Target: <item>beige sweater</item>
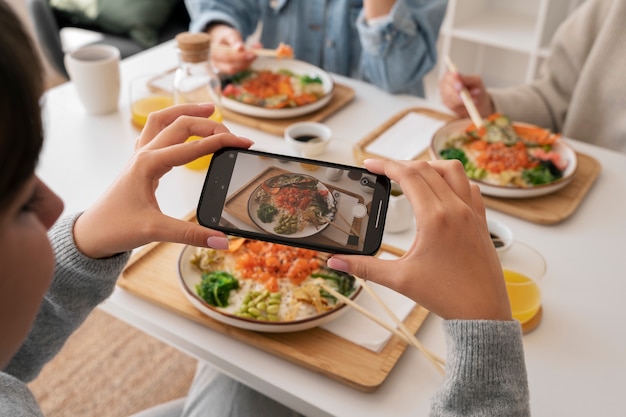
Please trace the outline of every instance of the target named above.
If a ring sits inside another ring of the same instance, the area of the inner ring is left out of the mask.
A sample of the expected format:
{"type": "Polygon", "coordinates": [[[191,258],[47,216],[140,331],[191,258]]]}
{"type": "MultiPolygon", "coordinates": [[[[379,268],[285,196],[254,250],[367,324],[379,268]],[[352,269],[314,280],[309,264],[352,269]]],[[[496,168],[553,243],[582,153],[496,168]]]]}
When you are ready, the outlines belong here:
{"type": "Polygon", "coordinates": [[[555,132],[561,132],[564,136],[626,153],[626,0],[587,0],[560,26],[553,38],[550,57],[546,61],[539,78],[531,84],[503,89],[490,90],[496,110],[518,121],[522,121],[548,128],[555,132]]]}

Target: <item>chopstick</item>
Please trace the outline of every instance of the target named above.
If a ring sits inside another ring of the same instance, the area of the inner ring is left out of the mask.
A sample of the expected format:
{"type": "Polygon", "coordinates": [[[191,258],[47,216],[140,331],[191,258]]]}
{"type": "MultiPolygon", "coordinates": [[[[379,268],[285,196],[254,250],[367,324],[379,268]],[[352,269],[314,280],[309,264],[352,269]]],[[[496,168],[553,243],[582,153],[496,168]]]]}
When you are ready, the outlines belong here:
{"type": "Polygon", "coordinates": [[[362,240],[356,233],[352,234],[350,233],[354,231],[352,230],[347,230],[336,224],[332,222],[329,222],[328,224],[334,227],[338,230],[344,233],[349,236],[357,236],[359,244],[362,240]]]}
{"type": "Polygon", "coordinates": [[[359,234],[354,228],[354,227],[337,209],[337,211],[336,213],[338,217],[350,227],[350,231],[353,232],[351,233],[358,236],[359,234]]]}
{"type": "MultiPolygon", "coordinates": [[[[483,126],[483,122],[482,118],[475,105],[467,88],[463,87],[460,93],[463,102],[469,114],[472,121],[476,128],[479,128],[483,126]]],[[[458,74],[458,69],[454,63],[451,60],[449,56],[445,56],[444,58],[447,66],[450,71],[458,74]]]]}
{"type": "Polygon", "coordinates": [[[325,290],[336,298],[392,333],[408,344],[413,346],[420,350],[439,372],[443,375],[445,372],[441,365],[442,360],[434,355],[420,343],[414,335],[409,336],[403,332],[389,325],[350,299],[326,284],[325,282],[321,281],[320,286],[325,290]]]}
{"type": "MultiPolygon", "coordinates": [[[[280,57],[278,49],[257,48],[251,48],[246,50],[252,52],[258,56],[267,57],[276,57],[276,58],[280,57]]],[[[225,45],[216,45],[212,45],[210,49],[214,50],[227,53],[233,53],[238,52],[230,47],[225,45]]]]}
{"type": "Polygon", "coordinates": [[[355,277],[362,287],[383,309],[405,335],[409,342],[415,347],[422,351],[425,355],[430,356],[431,361],[434,361],[441,365],[445,365],[445,360],[428,350],[411,332],[406,326],[391,310],[366,282],[363,278],[355,277]]]}

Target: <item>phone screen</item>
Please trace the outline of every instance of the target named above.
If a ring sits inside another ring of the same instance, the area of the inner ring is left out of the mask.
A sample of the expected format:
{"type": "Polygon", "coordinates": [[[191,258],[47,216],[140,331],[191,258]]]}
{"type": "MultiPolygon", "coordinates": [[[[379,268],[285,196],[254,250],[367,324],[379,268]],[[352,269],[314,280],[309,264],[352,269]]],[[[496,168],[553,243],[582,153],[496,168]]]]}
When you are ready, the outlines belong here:
{"type": "Polygon", "coordinates": [[[197,211],[198,222],[203,225],[229,234],[280,243],[333,253],[374,254],[381,245],[385,216],[389,199],[390,182],[387,177],[374,174],[362,168],[236,148],[224,148],[214,154],[207,175],[197,211]]]}

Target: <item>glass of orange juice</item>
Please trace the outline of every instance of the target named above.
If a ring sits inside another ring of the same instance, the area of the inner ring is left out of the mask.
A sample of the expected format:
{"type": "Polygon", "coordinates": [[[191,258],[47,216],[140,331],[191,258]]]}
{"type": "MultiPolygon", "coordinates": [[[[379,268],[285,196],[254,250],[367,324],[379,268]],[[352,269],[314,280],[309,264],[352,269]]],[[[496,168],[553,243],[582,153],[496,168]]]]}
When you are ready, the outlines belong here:
{"type": "Polygon", "coordinates": [[[503,271],[513,317],[520,322],[525,332],[532,330],[539,324],[542,312],[540,283],[546,272],[547,266],[544,257],[536,250],[527,244],[515,241],[508,251],[500,254],[503,271]]]}
{"type": "MultiPolygon", "coordinates": [[[[212,158],[212,154],[208,154],[184,165],[188,168],[194,170],[206,170],[209,166],[212,158]]],[[[211,120],[216,121],[221,123],[223,120],[223,115],[219,105],[216,105],[213,114],[208,118],[211,120]]],[[[193,135],[186,140],[187,142],[191,141],[201,139],[202,137],[193,135]]]]}
{"type": "Polygon", "coordinates": [[[173,95],[159,75],[151,74],[140,76],[132,80],[130,84],[131,116],[132,124],[139,129],[142,129],[145,124],[150,113],[172,106],[174,103],[173,95]]]}

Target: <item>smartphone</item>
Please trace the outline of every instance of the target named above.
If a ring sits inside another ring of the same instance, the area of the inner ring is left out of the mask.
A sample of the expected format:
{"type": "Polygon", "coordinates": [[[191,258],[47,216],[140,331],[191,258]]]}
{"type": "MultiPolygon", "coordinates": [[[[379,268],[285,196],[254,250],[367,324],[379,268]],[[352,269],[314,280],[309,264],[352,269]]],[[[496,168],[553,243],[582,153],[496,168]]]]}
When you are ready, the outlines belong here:
{"type": "Polygon", "coordinates": [[[387,176],[374,174],[363,168],[238,148],[223,148],[213,155],[202,191],[196,213],[199,224],[231,235],[273,242],[331,253],[360,254],[373,255],[381,245],[391,186],[387,176]]]}

